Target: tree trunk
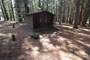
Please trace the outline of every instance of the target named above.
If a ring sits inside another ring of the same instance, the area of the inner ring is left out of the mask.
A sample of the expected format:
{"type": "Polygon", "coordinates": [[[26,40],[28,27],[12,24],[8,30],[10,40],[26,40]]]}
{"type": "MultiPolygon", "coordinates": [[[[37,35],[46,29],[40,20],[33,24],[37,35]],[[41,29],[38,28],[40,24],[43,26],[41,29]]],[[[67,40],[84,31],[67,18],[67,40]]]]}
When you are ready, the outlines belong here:
{"type": "Polygon", "coordinates": [[[47,1],[47,12],[48,10],[48,0],[47,1]]]}
{"type": "Polygon", "coordinates": [[[76,12],[75,17],[74,26],[72,27],[77,28],[78,28],[78,24],[79,12],[80,0],[76,0],[76,12]]]}
{"type": "Polygon", "coordinates": [[[83,1],[85,0],[81,0],[81,3],[80,14],[78,22],[79,26],[82,20],[82,16],[83,10],[83,1]]]}
{"type": "Polygon", "coordinates": [[[70,9],[69,11],[70,8],[68,6],[67,10],[68,8],[67,15],[67,22],[66,20],[67,24],[70,16],[69,15],[70,9]]]}
{"type": "Polygon", "coordinates": [[[57,12],[57,0],[56,3],[56,21],[54,22],[57,22],[58,15],[57,12]]]}
{"type": "Polygon", "coordinates": [[[6,17],[2,4],[1,2],[1,9],[4,19],[7,20],[6,17]]]}
{"type": "Polygon", "coordinates": [[[9,7],[10,7],[8,3],[9,12],[10,16],[9,17],[10,20],[12,20],[12,15],[9,7]]]}
{"type": "Polygon", "coordinates": [[[90,19],[89,21],[89,28],[90,26],[90,19]]]}
{"type": "Polygon", "coordinates": [[[84,27],[86,27],[86,23],[89,16],[89,9],[88,9],[90,6],[90,0],[88,0],[86,6],[85,10],[84,11],[82,22],[81,26],[82,25],[84,27]]]}
{"type": "Polygon", "coordinates": [[[65,5],[64,3],[63,10],[63,14],[62,23],[65,23],[66,22],[65,11],[65,5]]]}
{"type": "Polygon", "coordinates": [[[72,22],[72,16],[70,16],[69,19],[69,24],[72,24],[73,20],[72,22]]]}
{"type": "Polygon", "coordinates": [[[42,2],[41,10],[44,10],[44,0],[42,0],[42,1],[41,4],[42,2]]]}
{"type": "Polygon", "coordinates": [[[6,21],[10,19],[9,18],[5,8],[4,1],[5,0],[1,0],[1,4],[2,8],[4,15],[3,13],[4,17],[4,18],[6,21]]]}
{"type": "Polygon", "coordinates": [[[61,24],[62,18],[62,0],[60,0],[60,4],[59,11],[59,16],[58,21],[59,19],[59,24],[61,24]]]}
{"type": "Polygon", "coordinates": [[[41,9],[41,0],[39,0],[39,5],[38,5],[41,9]]]}
{"type": "Polygon", "coordinates": [[[24,0],[24,1],[25,13],[29,13],[29,8],[27,4],[28,4],[27,1],[28,0],[24,0]]]}
{"type": "Polygon", "coordinates": [[[12,0],[10,0],[11,6],[11,11],[13,20],[12,18],[12,20],[16,21],[15,20],[14,13],[12,4],[12,0]]]}

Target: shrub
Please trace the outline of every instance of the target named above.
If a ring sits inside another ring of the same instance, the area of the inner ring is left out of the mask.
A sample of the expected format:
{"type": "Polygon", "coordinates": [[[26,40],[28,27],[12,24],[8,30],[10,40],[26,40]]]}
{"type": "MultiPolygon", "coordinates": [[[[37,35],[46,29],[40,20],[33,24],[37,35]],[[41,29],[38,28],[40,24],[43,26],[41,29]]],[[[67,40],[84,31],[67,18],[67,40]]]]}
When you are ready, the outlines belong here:
{"type": "Polygon", "coordinates": [[[16,41],[16,39],[15,35],[12,35],[12,41],[16,41]]]}
{"type": "Polygon", "coordinates": [[[35,39],[39,39],[40,38],[38,34],[33,34],[32,36],[31,34],[31,38],[35,39]]]}
{"type": "Polygon", "coordinates": [[[15,25],[13,23],[13,28],[15,28],[15,25]]]}
{"type": "Polygon", "coordinates": [[[22,18],[19,18],[19,22],[23,22],[22,18]]]}

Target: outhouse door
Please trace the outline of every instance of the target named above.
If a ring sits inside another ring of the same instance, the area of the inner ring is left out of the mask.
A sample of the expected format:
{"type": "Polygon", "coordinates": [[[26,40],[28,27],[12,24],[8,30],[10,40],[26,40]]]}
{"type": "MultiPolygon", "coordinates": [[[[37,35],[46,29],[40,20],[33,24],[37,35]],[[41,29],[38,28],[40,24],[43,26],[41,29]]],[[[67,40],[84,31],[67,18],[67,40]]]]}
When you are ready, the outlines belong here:
{"type": "Polygon", "coordinates": [[[40,13],[40,17],[39,24],[40,27],[44,27],[48,26],[48,22],[47,15],[44,13],[40,13]]]}

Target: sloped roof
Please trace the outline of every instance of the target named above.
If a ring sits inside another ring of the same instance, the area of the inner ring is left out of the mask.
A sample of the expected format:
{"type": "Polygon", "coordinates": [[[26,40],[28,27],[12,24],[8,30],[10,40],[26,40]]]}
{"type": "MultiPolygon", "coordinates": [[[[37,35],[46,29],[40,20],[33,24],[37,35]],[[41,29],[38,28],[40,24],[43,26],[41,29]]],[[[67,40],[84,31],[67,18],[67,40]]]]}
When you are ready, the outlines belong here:
{"type": "Polygon", "coordinates": [[[49,13],[53,15],[56,15],[48,11],[38,11],[40,12],[28,13],[24,14],[26,15],[30,15],[39,13],[44,12],[49,13]]]}

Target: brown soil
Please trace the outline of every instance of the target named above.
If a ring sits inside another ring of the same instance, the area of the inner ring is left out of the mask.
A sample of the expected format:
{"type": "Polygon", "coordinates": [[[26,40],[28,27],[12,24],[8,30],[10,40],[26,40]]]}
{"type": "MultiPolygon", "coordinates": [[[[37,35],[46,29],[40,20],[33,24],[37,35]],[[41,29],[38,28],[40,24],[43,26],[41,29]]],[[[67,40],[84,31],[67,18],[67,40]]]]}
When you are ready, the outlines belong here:
{"type": "Polygon", "coordinates": [[[40,39],[38,40],[34,40],[30,38],[30,37],[32,33],[32,32],[29,27],[28,27],[26,23],[19,23],[13,22],[15,23],[1,22],[0,20],[0,60],[90,60],[90,29],[89,27],[85,28],[80,27],[79,29],[73,29],[71,25],[66,24],[60,25],[55,26],[55,28],[46,29],[37,31],[36,34],[37,32],[40,36],[40,39]],[[16,41],[12,41],[11,36],[13,33],[16,37],[16,41]],[[15,28],[13,28],[13,24],[15,24],[15,28]]]}

